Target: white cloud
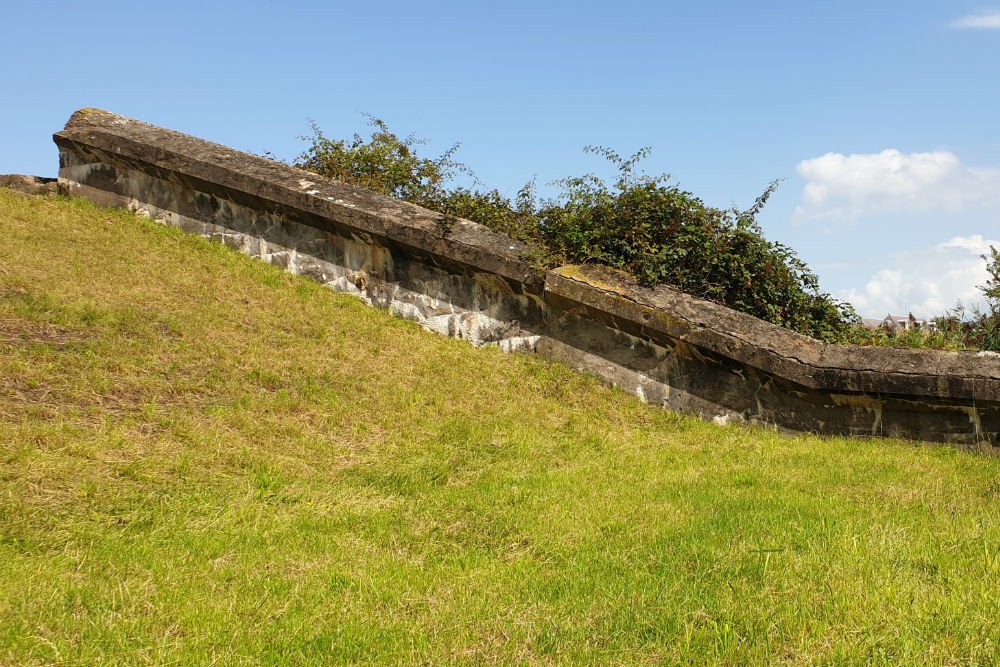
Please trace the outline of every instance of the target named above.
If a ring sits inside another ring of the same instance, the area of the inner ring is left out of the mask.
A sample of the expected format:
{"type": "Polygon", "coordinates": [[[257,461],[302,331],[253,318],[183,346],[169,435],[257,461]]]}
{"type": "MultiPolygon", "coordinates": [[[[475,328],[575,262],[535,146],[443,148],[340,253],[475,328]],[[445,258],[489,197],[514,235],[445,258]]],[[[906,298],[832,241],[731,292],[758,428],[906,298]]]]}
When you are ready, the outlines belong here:
{"type": "Polygon", "coordinates": [[[848,289],[839,291],[836,296],[852,303],[860,315],[880,318],[888,313],[905,314],[912,311],[916,316],[931,317],[943,314],[959,300],[968,307],[981,301],[982,295],[977,286],[985,283],[989,277],[981,255],[987,254],[991,245],[1000,248],[1000,241],[985,239],[981,234],[954,237],[929,249],[897,253],[885,256],[882,261],[883,267],[873,275],[863,289],[848,289]]]}
{"type": "Polygon", "coordinates": [[[962,210],[993,205],[1000,206],[1000,169],[966,168],[955,154],[947,151],[904,154],[894,148],[877,153],[844,155],[840,153],[830,153],[800,162],[795,169],[806,182],[801,201],[795,212],[795,220],[820,219],[838,222],[850,222],[869,214],[906,211],[962,210]]]}
{"type": "Polygon", "coordinates": [[[981,234],[975,234],[967,237],[955,237],[936,246],[936,249],[944,250],[952,248],[958,248],[966,250],[980,256],[985,255],[989,255],[990,246],[996,247],[1000,246],[1000,241],[984,239],[981,234]]]}
{"type": "Polygon", "coordinates": [[[965,16],[951,23],[951,27],[962,29],[1000,29],[1000,11],[995,10],[991,10],[965,16]]]}

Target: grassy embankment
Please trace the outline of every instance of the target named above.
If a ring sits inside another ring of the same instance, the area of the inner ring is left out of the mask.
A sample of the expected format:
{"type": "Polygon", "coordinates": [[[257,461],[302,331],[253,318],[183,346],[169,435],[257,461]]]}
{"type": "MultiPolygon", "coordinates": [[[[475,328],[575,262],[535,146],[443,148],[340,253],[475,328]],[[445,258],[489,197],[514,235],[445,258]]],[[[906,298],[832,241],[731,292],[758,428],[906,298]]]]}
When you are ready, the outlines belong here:
{"type": "Polygon", "coordinates": [[[202,239],[78,201],[27,200],[0,189],[0,664],[470,663],[878,663],[987,664],[1000,657],[1000,460],[900,442],[780,436],[766,429],[716,426],[656,409],[558,365],[448,340],[202,239]]]}

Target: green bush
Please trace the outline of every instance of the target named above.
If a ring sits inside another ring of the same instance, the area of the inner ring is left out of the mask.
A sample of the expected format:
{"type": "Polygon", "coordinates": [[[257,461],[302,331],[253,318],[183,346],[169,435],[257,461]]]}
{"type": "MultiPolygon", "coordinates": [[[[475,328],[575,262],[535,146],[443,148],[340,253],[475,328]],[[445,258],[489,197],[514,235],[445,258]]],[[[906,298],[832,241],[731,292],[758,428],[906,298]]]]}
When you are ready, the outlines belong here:
{"type": "Polygon", "coordinates": [[[468,172],[465,166],[450,159],[459,146],[454,145],[436,160],[418,157],[414,148],[422,142],[411,136],[404,140],[390,131],[384,122],[369,115],[370,124],[375,128],[368,142],[356,133],[352,141],[328,139],[313,121],[312,126],[313,136],[301,138],[310,142],[309,147],[298,158],[295,165],[318,174],[340,181],[357,185],[385,195],[425,205],[438,201],[445,193],[444,184],[452,179],[456,172],[468,172]]]}
{"type": "Polygon", "coordinates": [[[826,341],[836,338],[856,316],[852,308],[819,291],[817,278],[789,247],[766,240],[754,219],[779,183],[773,181],[748,211],[717,209],[667,181],[668,176],[652,177],[634,174],[635,164],[648,153],[645,149],[626,160],[607,148],[587,148],[606,157],[619,168],[619,177],[612,187],[592,175],[560,180],[563,191],[560,204],[541,207],[538,212],[542,233],[547,244],[571,261],[595,261],[626,270],[645,285],[665,284],[826,341]]]}
{"type": "Polygon", "coordinates": [[[420,143],[411,136],[400,140],[380,119],[369,117],[374,130],[369,141],[356,134],[352,141],[328,139],[314,123],[307,147],[294,164],[310,171],[418,204],[451,217],[467,218],[518,239],[532,242],[540,250],[537,259],[544,267],[570,263],[598,262],[627,271],[644,285],[669,285],[828,342],[840,339],[857,318],[852,307],[819,290],[817,278],[789,247],[766,240],[754,219],[778,185],[773,181],[748,211],[717,209],[668,182],[669,176],[651,177],[635,170],[650,149],[644,149],[627,159],[604,147],[585,149],[609,159],[618,169],[618,179],[611,185],[593,174],[556,181],[561,190],[556,200],[538,200],[533,183],[526,185],[513,200],[494,190],[448,186],[460,172],[472,176],[471,170],[453,159],[457,144],[435,160],[419,157],[415,149],[420,143]]]}

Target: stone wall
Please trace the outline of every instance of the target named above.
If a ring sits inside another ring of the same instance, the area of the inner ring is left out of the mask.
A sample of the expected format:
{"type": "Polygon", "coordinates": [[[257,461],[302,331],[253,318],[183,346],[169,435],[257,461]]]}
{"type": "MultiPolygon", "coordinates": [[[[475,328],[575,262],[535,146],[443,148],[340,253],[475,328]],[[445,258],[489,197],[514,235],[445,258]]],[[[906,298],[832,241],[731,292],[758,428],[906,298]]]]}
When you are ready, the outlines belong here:
{"type": "Polygon", "coordinates": [[[665,287],[642,288],[616,272],[597,266],[565,266],[544,273],[524,258],[532,248],[465,219],[446,225],[439,214],[262,158],[101,110],[87,109],[76,112],[54,139],[60,150],[59,191],[104,205],[121,206],[209,238],[421,323],[426,328],[479,345],[497,345],[503,350],[533,352],[590,373],[654,403],[725,422],[733,420],[766,423],[797,431],[870,436],[896,436],[992,451],[1000,442],[1000,355],[986,352],[948,352],[830,345],[665,287]]]}

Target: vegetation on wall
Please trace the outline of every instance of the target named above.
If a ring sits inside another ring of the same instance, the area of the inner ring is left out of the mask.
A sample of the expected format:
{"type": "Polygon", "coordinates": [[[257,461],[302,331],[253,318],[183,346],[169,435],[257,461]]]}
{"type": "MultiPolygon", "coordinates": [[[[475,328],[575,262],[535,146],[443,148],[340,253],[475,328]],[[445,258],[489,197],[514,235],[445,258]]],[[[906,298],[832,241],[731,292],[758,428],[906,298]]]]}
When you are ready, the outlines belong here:
{"type": "Polygon", "coordinates": [[[532,181],[512,199],[493,189],[455,185],[455,176],[473,172],[454,159],[457,144],[435,160],[419,156],[415,137],[399,138],[380,119],[369,117],[373,132],[368,140],[356,134],[352,140],[330,139],[314,123],[307,147],[294,164],[310,171],[408,201],[452,217],[467,218],[538,247],[537,260],[544,266],[572,263],[597,262],[627,271],[644,285],[669,285],[828,342],[841,338],[857,318],[851,306],[820,291],[817,278],[791,248],[765,239],[755,218],[777,186],[774,181],[747,211],[715,208],[669,181],[669,175],[649,176],[636,167],[650,150],[644,148],[627,159],[604,147],[587,147],[588,151],[604,157],[615,166],[619,174],[611,185],[592,173],[555,181],[560,193],[553,199],[539,199],[532,181]]]}
{"type": "Polygon", "coordinates": [[[817,277],[790,247],[766,239],[755,219],[779,183],[771,182],[748,210],[714,208],[670,181],[669,175],[649,176],[637,166],[650,153],[647,147],[626,158],[605,147],[584,148],[612,162],[618,177],[610,184],[593,173],[554,181],[559,190],[555,199],[539,199],[532,180],[512,198],[482,186],[468,167],[454,159],[458,143],[433,160],[419,155],[417,148],[424,143],[413,136],[400,138],[380,119],[368,115],[373,130],[368,140],[357,134],[350,140],[328,138],[314,122],[306,150],[294,162],[298,167],[438,211],[448,218],[467,218],[537,247],[534,258],[545,268],[567,263],[597,262],[627,271],[643,285],[668,285],[827,342],[928,348],[1000,350],[1000,253],[994,248],[986,259],[990,278],[981,288],[988,304],[985,311],[957,308],[934,320],[934,326],[895,330],[862,328],[852,306],[820,291],[817,277]],[[455,183],[459,175],[471,176],[475,184],[472,188],[455,183]]]}
{"type": "Polygon", "coordinates": [[[867,329],[859,325],[853,325],[846,331],[838,342],[865,345],[874,345],[952,350],[963,350],[974,349],[1000,351],[1000,250],[991,246],[989,256],[982,255],[989,277],[986,283],[979,287],[985,299],[985,307],[967,309],[960,303],[943,315],[933,318],[930,325],[922,325],[911,317],[911,322],[908,328],[889,329],[882,327],[875,329],[867,329]]]}
{"type": "Polygon", "coordinates": [[[1000,319],[987,313],[976,310],[969,311],[960,305],[944,314],[931,320],[931,324],[925,325],[918,322],[912,324],[907,328],[892,329],[884,327],[872,329],[856,325],[851,326],[837,342],[856,345],[900,347],[924,349],[959,350],[981,349],[986,350],[998,350],[996,334],[1000,319]]]}

